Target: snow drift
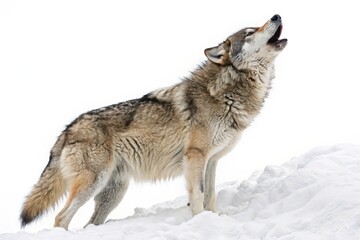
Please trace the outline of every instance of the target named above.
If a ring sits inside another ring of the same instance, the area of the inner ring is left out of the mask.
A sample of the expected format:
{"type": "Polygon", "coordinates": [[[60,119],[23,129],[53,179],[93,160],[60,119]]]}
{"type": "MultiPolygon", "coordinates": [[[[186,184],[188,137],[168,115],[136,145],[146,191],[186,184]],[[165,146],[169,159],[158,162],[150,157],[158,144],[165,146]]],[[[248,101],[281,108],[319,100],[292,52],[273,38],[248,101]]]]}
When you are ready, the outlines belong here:
{"type": "Polygon", "coordinates": [[[136,208],[133,216],[120,220],[109,220],[106,224],[99,226],[89,226],[85,229],[67,231],[57,228],[36,233],[19,232],[14,234],[0,234],[0,239],[50,239],[54,240],[73,239],[187,239],[242,239],[246,240],[259,239],[308,239],[360,239],[360,146],[352,145],[337,145],[330,147],[318,147],[299,157],[294,158],[280,166],[268,166],[261,172],[254,172],[248,180],[223,184],[217,187],[217,206],[219,214],[207,212],[192,217],[189,209],[186,205],[186,197],[181,197],[172,201],[158,204],[148,209],[136,208]]]}

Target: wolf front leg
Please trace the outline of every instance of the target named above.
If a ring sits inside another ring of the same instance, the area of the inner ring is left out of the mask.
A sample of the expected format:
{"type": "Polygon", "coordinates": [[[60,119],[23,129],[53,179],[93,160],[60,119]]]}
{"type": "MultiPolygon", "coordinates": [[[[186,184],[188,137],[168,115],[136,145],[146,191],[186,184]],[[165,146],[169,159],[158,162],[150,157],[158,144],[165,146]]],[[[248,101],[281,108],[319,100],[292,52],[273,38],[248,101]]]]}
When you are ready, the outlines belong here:
{"type": "Polygon", "coordinates": [[[215,182],[216,168],[218,160],[219,159],[210,158],[207,164],[205,176],[205,180],[204,197],[204,208],[209,211],[216,212],[215,203],[215,182]]]}
{"type": "Polygon", "coordinates": [[[190,206],[193,214],[195,215],[203,211],[204,211],[204,182],[205,170],[207,162],[206,156],[203,151],[197,148],[191,148],[186,152],[185,157],[185,166],[187,187],[190,206]]]}
{"type": "Polygon", "coordinates": [[[216,169],[218,161],[221,158],[231,151],[240,137],[240,135],[238,135],[229,145],[222,150],[217,153],[210,158],[207,163],[205,175],[204,199],[204,209],[209,211],[216,212],[216,202],[215,185],[216,169]]]}

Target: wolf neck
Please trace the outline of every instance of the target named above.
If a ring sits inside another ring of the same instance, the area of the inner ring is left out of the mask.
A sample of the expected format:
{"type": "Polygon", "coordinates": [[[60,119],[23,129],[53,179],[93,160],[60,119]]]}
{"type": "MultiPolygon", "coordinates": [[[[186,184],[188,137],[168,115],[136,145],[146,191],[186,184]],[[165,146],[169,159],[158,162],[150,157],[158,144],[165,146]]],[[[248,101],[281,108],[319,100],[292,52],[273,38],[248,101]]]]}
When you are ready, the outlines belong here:
{"type": "Polygon", "coordinates": [[[244,128],[248,126],[254,117],[258,114],[271,87],[271,80],[274,76],[273,71],[273,65],[267,66],[259,66],[256,68],[251,68],[238,70],[233,65],[225,66],[220,66],[209,62],[207,62],[193,73],[193,80],[198,82],[205,87],[207,87],[208,93],[220,103],[224,105],[228,115],[236,121],[240,128],[244,128]]]}
{"type": "Polygon", "coordinates": [[[224,66],[220,66],[211,62],[207,61],[201,66],[193,73],[192,80],[201,83],[202,85],[206,85],[208,90],[211,95],[215,97],[220,96],[224,94],[238,90],[244,93],[246,92],[250,95],[255,94],[261,94],[262,91],[265,97],[268,91],[271,87],[271,81],[274,77],[274,68],[272,63],[265,65],[261,65],[261,64],[247,68],[237,69],[233,65],[224,66]]]}

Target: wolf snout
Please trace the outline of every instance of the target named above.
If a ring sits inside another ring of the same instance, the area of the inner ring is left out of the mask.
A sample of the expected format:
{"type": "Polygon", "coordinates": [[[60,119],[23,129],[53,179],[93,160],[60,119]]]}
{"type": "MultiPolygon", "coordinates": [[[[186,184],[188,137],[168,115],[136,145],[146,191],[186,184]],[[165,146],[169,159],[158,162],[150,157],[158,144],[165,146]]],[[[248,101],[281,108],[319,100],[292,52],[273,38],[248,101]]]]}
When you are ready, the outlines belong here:
{"type": "Polygon", "coordinates": [[[276,21],[281,20],[281,16],[277,14],[275,14],[271,19],[271,21],[276,21]]]}

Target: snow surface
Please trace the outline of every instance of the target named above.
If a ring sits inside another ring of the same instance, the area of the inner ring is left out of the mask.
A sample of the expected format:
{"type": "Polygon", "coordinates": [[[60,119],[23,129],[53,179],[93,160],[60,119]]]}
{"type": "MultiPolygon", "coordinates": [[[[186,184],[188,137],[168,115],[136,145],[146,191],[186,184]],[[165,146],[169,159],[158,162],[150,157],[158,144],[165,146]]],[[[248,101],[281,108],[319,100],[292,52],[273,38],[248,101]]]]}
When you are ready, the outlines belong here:
{"type": "Polygon", "coordinates": [[[119,220],[109,220],[106,224],[99,226],[88,226],[87,228],[67,231],[57,228],[33,233],[21,232],[4,234],[0,235],[0,239],[53,239],[84,239],[88,240],[97,239],[215,239],[237,239],[241,240],[270,239],[280,239],[284,240],[297,239],[301,240],[326,239],[337,239],[356,240],[360,239],[360,145],[342,145],[316,148],[301,156],[292,159],[280,166],[267,166],[264,170],[253,173],[248,180],[240,182],[231,182],[223,184],[217,187],[217,206],[219,214],[204,212],[192,218],[189,208],[186,205],[187,201],[185,196],[168,202],[158,204],[148,209],[137,208],[132,216],[119,220]]]}

